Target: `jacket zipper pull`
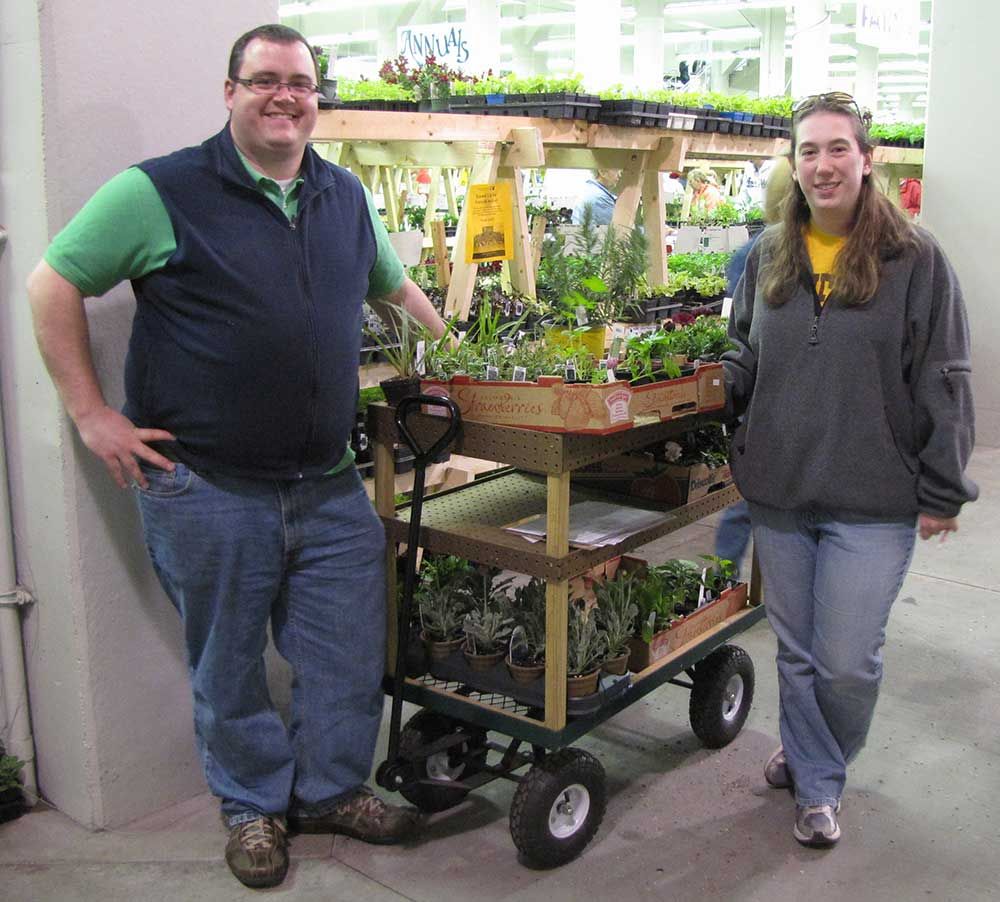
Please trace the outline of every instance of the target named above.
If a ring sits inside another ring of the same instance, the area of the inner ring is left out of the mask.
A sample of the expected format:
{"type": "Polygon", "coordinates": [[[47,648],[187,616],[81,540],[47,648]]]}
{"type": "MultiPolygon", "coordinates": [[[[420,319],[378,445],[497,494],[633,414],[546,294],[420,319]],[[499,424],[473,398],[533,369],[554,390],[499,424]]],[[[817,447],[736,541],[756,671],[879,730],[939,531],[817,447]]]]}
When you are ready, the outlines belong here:
{"type": "Polygon", "coordinates": [[[819,316],[815,315],[811,327],[809,337],[809,344],[814,345],[818,344],[818,336],[819,316]]]}
{"type": "Polygon", "coordinates": [[[297,230],[297,216],[289,220],[289,225],[291,230],[297,230]]]}

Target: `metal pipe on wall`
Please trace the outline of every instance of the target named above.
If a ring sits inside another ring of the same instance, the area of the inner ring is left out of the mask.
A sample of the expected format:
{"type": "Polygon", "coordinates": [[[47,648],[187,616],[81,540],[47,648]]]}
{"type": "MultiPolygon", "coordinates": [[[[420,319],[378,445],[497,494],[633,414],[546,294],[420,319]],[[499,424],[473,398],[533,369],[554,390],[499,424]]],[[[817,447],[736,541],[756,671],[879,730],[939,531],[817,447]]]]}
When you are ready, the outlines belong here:
{"type": "MultiPolygon", "coordinates": [[[[21,607],[31,601],[30,594],[17,586],[12,521],[9,500],[2,407],[0,402],[0,672],[2,676],[2,710],[7,738],[5,744],[6,752],[24,761],[23,775],[25,796],[30,805],[37,801],[37,782],[33,739],[31,731],[21,625],[21,607]]],[[[2,256],[7,240],[7,232],[0,227],[0,256],[2,256]]]]}

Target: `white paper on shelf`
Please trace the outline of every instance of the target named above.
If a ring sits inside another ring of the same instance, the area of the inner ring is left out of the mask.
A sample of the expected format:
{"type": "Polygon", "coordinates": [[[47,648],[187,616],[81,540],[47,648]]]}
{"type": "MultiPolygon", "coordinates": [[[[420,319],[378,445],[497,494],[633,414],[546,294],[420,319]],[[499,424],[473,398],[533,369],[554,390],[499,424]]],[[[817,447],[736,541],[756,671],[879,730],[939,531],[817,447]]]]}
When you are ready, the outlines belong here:
{"type": "MultiPolygon", "coordinates": [[[[651,511],[598,501],[584,501],[569,505],[569,543],[578,546],[597,547],[619,543],[628,537],[647,528],[664,523],[674,518],[671,514],[657,511],[651,511]]],[[[545,538],[547,530],[546,515],[542,514],[525,522],[505,527],[507,531],[515,533],[531,541],[539,541],[545,538]]]]}

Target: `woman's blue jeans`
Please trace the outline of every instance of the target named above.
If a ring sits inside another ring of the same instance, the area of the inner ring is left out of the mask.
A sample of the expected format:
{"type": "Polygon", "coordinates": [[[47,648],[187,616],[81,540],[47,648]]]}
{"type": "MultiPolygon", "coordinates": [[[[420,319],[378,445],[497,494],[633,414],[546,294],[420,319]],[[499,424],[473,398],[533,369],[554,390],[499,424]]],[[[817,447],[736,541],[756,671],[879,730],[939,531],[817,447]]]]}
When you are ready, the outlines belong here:
{"type": "Polygon", "coordinates": [[[199,474],[179,462],[172,474],[144,465],[150,488],[137,490],[148,551],[159,580],[182,618],[194,699],[195,730],[207,780],[230,826],[263,814],[280,816],[290,808],[320,814],[364,783],[369,775],[381,717],[385,635],[384,531],[354,467],[334,476],[298,481],[272,481],[199,474]],[[267,688],[264,658],[269,622],[277,651],[290,663],[293,675],[290,724],[286,727],[274,708],[267,688]]]}
{"type": "Polygon", "coordinates": [[[890,610],[905,577],[915,543],[915,516],[886,521],[844,512],[815,509],[786,511],[750,503],[755,548],[760,563],[767,617],[778,639],[779,729],[799,805],[837,804],[845,786],[847,766],[863,746],[872,720],[882,674],[882,650],[890,610]]]}

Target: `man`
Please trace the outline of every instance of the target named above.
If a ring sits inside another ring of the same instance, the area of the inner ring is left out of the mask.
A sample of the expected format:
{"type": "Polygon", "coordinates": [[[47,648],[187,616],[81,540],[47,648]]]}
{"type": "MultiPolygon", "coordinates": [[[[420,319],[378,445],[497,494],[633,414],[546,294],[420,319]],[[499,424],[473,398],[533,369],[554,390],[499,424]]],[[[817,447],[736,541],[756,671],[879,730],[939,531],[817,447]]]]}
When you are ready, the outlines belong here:
{"type": "Polygon", "coordinates": [[[280,884],[288,868],[286,831],[342,833],[376,843],[398,842],[415,827],[414,813],[384,804],[365,787],[381,718],[384,645],[384,534],[347,451],[357,392],[357,368],[364,297],[401,305],[439,336],[445,327],[422,292],[404,274],[366,191],[351,173],[323,161],[306,145],[317,118],[318,70],[311,49],[299,32],[271,24],[245,33],[233,47],[223,96],[231,118],[224,129],[205,143],[132,167],[106,184],[53,242],[28,282],[37,338],[47,366],[86,447],[99,456],[118,485],[135,487],[153,567],[183,622],[194,694],[195,730],[209,786],[219,798],[230,833],[225,856],[235,876],[250,887],[280,884]],[[137,302],[125,373],[126,403],[123,414],[107,407],[92,362],[82,297],[100,295],[125,277],[132,280],[137,302]],[[269,621],[277,648],[293,667],[291,724],[287,731],[270,701],[262,658],[269,621]]]}
{"type": "Polygon", "coordinates": [[[592,177],[586,180],[579,198],[573,209],[571,221],[575,226],[583,223],[585,210],[590,207],[593,226],[607,225],[611,223],[617,198],[616,191],[622,175],[619,169],[592,170],[592,177]]]}

